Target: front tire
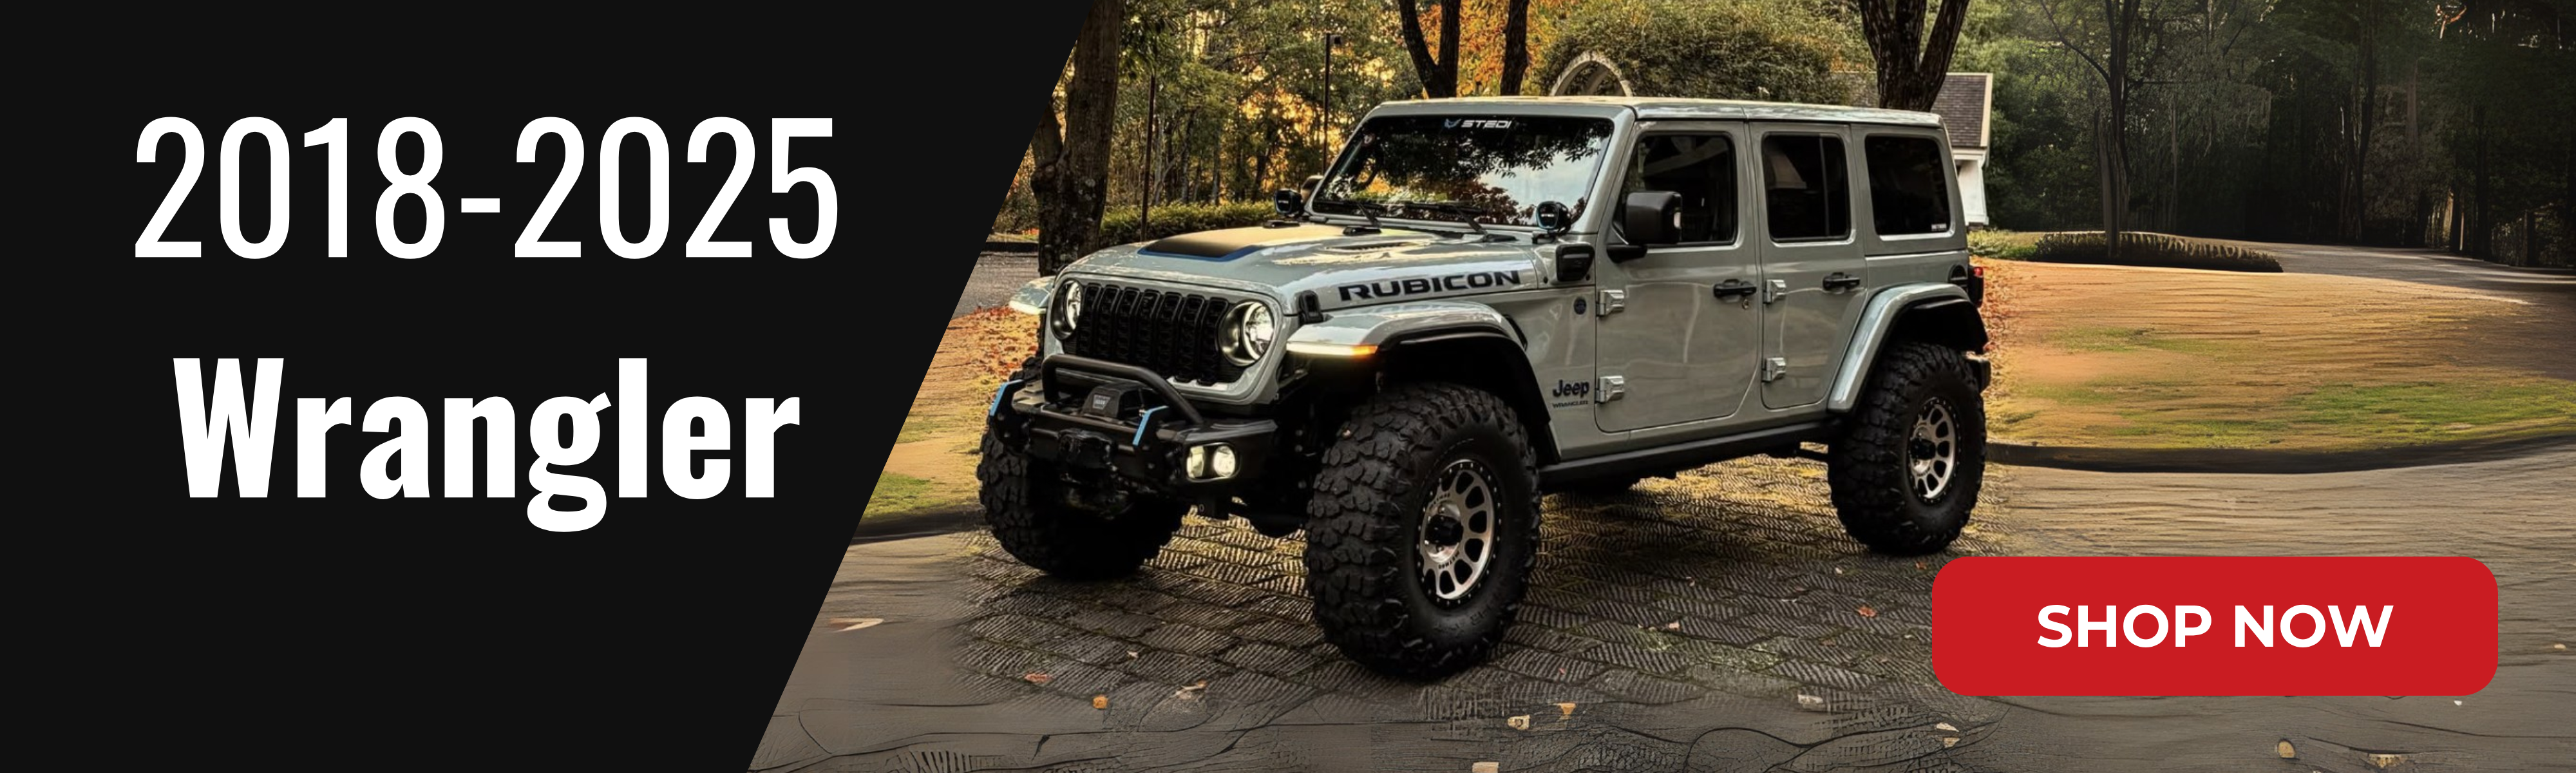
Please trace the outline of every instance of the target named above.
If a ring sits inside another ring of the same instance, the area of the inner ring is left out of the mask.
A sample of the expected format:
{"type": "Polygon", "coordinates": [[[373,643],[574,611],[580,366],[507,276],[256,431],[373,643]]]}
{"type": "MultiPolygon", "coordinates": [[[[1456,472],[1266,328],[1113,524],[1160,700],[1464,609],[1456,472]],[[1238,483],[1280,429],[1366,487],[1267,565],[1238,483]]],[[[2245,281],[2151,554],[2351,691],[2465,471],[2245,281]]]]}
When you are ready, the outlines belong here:
{"type": "Polygon", "coordinates": [[[1487,659],[1516,615],[1535,558],[1539,529],[1536,456],[1516,412],[1497,396],[1453,383],[1418,383],[1395,387],[1356,407],[1325,454],[1309,505],[1305,559],[1315,617],[1327,639],[1354,660],[1383,673],[1410,678],[1434,678],[1456,672],[1487,659]]]}
{"type": "Polygon", "coordinates": [[[981,488],[978,495],[993,533],[1003,548],[1023,563],[1060,578],[1082,581],[1127,576],[1156,556],[1178,528],[1188,506],[1133,494],[1113,513],[1078,508],[1066,501],[1064,486],[1052,468],[1010,448],[988,431],[983,439],[977,473],[981,488]]]}
{"type": "Polygon", "coordinates": [[[1869,387],[1828,455],[1828,476],[1836,510],[1849,535],[1879,553],[1910,556],[1940,552],[1962,533],[1981,490],[1985,445],[1985,422],[1980,384],[1963,355],[1954,349],[1921,342],[1906,342],[1881,353],[1869,387]]]}

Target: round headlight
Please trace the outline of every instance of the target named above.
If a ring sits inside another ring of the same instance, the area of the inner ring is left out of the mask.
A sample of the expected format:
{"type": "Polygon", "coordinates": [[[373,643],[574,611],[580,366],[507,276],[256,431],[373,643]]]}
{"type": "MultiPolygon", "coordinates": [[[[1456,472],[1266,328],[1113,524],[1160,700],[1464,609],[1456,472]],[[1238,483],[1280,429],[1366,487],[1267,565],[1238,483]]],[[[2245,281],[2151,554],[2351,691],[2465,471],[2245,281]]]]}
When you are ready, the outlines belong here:
{"type": "Polygon", "coordinates": [[[1077,281],[1065,280],[1060,285],[1063,296],[1057,305],[1055,320],[1057,331],[1060,335],[1069,335],[1076,330],[1081,309],[1083,290],[1081,283],[1077,281]]]}
{"type": "Polygon", "coordinates": [[[1250,365],[1263,357],[1275,341],[1277,330],[1275,318],[1267,305],[1256,301],[1248,301],[1239,304],[1229,311],[1219,346],[1228,359],[1236,365],[1250,365]]]}

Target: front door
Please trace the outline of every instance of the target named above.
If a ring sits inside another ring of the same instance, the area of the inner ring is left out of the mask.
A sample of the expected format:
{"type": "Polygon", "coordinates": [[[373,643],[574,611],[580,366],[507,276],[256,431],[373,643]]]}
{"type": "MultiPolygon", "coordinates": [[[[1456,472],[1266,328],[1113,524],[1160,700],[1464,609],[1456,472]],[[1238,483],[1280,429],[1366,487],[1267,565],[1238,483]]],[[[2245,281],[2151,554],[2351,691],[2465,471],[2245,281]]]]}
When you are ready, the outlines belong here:
{"type": "Polygon", "coordinates": [[[1866,265],[1854,231],[1852,165],[1845,129],[1838,126],[1807,124],[1764,124],[1753,127],[1760,140],[1759,182],[1763,207],[1760,247],[1763,313],[1760,374],[1763,405],[1774,410],[1820,403],[1849,344],[1869,293],[1866,265]]]}
{"type": "MultiPolygon", "coordinates": [[[[1597,425],[1609,433],[1733,416],[1749,394],[1758,337],[1757,265],[1744,224],[1747,164],[1741,124],[1696,122],[1684,125],[1647,125],[1628,157],[1618,202],[1634,191],[1670,191],[1682,197],[1680,244],[1654,246],[1630,260],[1601,260],[1597,317],[1597,425]]],[[[1625,241],[1614,226],[1609,243],[1625,241]]]]}

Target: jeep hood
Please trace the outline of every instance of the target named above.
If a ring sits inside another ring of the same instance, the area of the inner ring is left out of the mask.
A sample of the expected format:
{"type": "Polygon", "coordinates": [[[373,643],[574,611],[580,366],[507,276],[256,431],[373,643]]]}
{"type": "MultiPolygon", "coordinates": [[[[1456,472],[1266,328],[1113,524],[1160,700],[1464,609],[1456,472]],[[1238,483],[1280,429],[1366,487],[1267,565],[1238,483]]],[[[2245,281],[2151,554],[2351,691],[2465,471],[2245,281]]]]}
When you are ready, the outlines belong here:
{"type": "Polygon", "coordinates": [[[1066,274],[1113,281],[1123,278],[1158,283],[1194,285],[1260,293],[1290,305],[1301,292],[1314,291],[1323,309],[1498,292],[1544,285],[1535,248],[1524,240],[1491,241],[1483,234],[1454,235],[1394,228],[1375,233],[1347,234],[1342,226],[1301,225],[1239,228],[1185,234],[1154,242],[1125,245],[1097,252],[1069,267],[1066,274]]]}

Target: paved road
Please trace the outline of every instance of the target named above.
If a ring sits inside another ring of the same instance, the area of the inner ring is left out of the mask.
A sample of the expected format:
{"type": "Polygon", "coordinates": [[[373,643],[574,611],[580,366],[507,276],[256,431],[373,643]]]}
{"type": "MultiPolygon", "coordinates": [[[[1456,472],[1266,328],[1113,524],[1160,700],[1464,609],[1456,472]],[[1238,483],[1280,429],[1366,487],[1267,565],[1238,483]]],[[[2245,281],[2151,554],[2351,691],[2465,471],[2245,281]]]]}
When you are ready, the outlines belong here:
{"type": "Polygon", "coordinates": [[[2544,268],[2517,268],[2446,254],[2440,250],[2253,242],[2229,242],[2274,253],[2285,271],[2379,278],[2509,294],[2534,298],[2549,298],[2557,302],[2576,302],[2576,270],[2544,268]]]}
{"type": "Polygon", "coordinates": [[[988,252],[979,255],[977,263],[961,293],[953,318],[981,309],[1004,305],[1021,286],[1038,276],[1036,258],[1033,253],[1004,253],[988,252]]]}

